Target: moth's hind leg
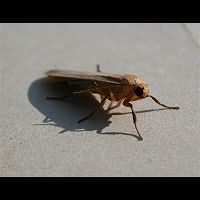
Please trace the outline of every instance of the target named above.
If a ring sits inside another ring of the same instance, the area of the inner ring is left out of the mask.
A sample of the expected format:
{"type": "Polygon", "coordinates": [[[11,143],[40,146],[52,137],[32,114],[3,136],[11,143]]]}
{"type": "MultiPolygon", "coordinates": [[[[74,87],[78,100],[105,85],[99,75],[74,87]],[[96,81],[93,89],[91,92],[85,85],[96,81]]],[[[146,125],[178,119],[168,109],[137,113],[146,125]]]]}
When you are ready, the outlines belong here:
{"type": "Polygon", "coordinates": [[[56,100],[63,101],[71,96],[46,96],[46,99],[49,100],[56,100]]]}
{"type": "Polygon", "coordinates": [[[56,89],[60,91],[62,91],[63,95],[59,96],[61,95],[55,96],[46,96],[46,99],[49,100],[56,100],[63,101],[73,96],[74,96],[74,95],[71,90],[70,87],[69,83],[66,81],[62,82],[56,82],[55,85],[57,87],[53,89],[56,90],[56,89]]]}
{"type": "Polygon", "coordinates": [[[49,100],[56,100],[63,101],[71,97],[75,96],[75,94],[74,94],[71,92],[66,95],[60,96],[46,96],[46,99],[49,100]]]}

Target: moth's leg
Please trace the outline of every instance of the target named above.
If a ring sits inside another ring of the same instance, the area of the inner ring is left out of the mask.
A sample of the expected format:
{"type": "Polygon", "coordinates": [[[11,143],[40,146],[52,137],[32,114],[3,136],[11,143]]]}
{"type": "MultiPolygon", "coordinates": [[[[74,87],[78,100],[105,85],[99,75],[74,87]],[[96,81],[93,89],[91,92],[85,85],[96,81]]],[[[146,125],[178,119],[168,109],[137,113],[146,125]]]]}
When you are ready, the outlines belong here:
{"type": "Polygon", "coordinates": [[[104,98],[95,110],[85,117],[79,120],[78,123],[80,123],[92,117],[98,110],[98,109],[102,107],[102,104],[103,106],[105,102],[107,98],[108,97],[104,97],[104,98]]]}
{"type": "Polygon", "coordinates": [[[107,113],[111,108],[112,106],[114,101],[116,100],[114,95],[110,89],[109,95],[110,99],[110,101],[111,101],[107,109],[107,113]]]}
{"type": "Polygon", "coordinates": [[[69,96],[47,96],[46,99],[49,100],[59,100],[61,101],[66,100],[64,99],[71,97],[69,96]]]}
{"type": "Polygon", "coordinates": [[[63,101],[64,100],[72,97],[84,95],[90,93],[87,91],[83,91],[85,92],[70,92],[69,95],[59,96],[47,96],[46,99],[49,100],[58,100],[63,101]]]}
{"type": "Polygon", "coordinates": [[[98,63],[96,66],[96,70],[97,72],[101,72],[100,67],[100,65],[98,63]]]}
{"type": "Polygon", "coordinates": [[[105,96],[104,95],[100,95],[101,102],[100,103],[101,106],[100,109],[103,109],[103,107],[105,103],[105,96]]]}
{"type": "Polygon", "coordinates": [[[126,108],[127,107],[131,108],[133,118],[133,122],[135,126],[135,128],[137,132],[139,137],[138,140],[141,141],[143,140],[142,136],[141,136],[137,127],[136,121],[137,121],[136,115],[133,109],[133,107],[131,103],[129,103],[129,99],[125,99],[123,102],[123,104],[126,108]]]}
{"type": "Polygon", "coordinates": [[[107,109],[107,111],[110,111],[112,107],[114,101],[111,100],[109,105],[107,109]]]}
{"type": "Polygon", "coordinates": [[[113,90],[110,90],[109,97],[110,97],[110,101],[111,101],[107,109],[107,111],[109,111],[118,107],[119,107],[122,102],[122,100],[119,101],[116,105],[112,107],[114,101],[115,103],[116,101],[116,100],[115,96],[112,91],[113,90]]]}
{"type": "Polygon", "coordinates": [[[111,101],[107,109],[107,113],[108,112],[114,109],[119,107],[123,101],[124,100],[122,100],[118,101],[118,103],[114,106],[112,108],[113,102],[114,101],[111,101]]]}

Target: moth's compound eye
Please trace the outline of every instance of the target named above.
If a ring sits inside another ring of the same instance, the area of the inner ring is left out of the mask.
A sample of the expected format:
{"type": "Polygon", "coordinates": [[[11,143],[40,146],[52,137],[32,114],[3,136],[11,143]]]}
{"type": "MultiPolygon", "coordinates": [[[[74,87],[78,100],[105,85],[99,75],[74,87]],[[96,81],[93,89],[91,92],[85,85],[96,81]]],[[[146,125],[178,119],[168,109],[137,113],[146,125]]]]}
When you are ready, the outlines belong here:
{"type": "Polygon", "coordinates": [[[143,89],[145,88],[137,87],[134,92],[135,92],[135,93],[138,97],[143,96],[143,89]]]}

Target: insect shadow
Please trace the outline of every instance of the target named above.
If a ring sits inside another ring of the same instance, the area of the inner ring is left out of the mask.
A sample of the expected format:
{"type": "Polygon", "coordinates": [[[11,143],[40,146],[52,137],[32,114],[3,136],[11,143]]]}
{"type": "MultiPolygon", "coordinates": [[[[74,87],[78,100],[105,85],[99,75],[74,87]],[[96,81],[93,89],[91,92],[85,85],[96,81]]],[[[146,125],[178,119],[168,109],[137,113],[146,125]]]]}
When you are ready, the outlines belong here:
{"type": "MultiPolygon", "coordinates": [[[[47,96],[63,96],[63,94],[67,94],[68,92],[67,86],[65,82],[61,81],[50,80],[46,78],[41,78],[31,83],[31,84],[28,90],[28,98],[31,104],[41,113],[46,117],[41,122],[33,125],[43,125],[54,126],[58,127],[62,129],[59,133],[64,133],[68,131],[76,132],[96,130],[96,133],[106,135],[116,135],[120,134],[135,137],[138,139],[137,135],[129,133],[117,132],[102,132],[103,129],[111,124],[110,119],[112,115],[118,115],[131,114],[131,112],[123,113],[119,113],[115,112],[109,114],[108,112],[104,111],[100,111],[95,114],[92,118],[79,124],[77,121],[89,113],[93,110],[99,105],[99,101],[92,95],[87,95],[75,97],[70,96],[63,101],[49,100],[46,99],[47,96]]],[[[154,111],[165,110],[165,107],[160,109],[153,109],[138,111],[135,113],[141,113],[154,111]]]]}

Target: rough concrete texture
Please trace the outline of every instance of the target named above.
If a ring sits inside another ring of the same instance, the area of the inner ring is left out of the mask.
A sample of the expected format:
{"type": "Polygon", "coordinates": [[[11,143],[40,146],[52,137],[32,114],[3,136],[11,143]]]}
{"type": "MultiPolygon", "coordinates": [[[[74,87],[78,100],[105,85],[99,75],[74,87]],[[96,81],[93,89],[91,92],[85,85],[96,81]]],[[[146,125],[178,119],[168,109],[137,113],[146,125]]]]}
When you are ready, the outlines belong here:
{"type": "Polygon", "coordinates": [[[7,176],[200,176],[200,125],[199,121],[200,117],[200,86],[199,81],[200,69],[200,24],[111,24],[0,24],[0,149],[0,176],[7,176]],[[169,105],[178,105],[182,108],[178,111],[163,110],[155,111],[161,107],[149,99],[135,102],[134,107],[137,112],[138,127],[145,140],[138,142],[136,138],[128,134],[136,134],[132,121],[131,114],[120,115],[119,113],[130,112],[129,108],[120,107],[112,112],[117,113],[109,116],[102,112],[98,112],[92,119],[77,125],[77,120],[88,114],[97,105],[97,101],[91,97],[83,97],[62,102],[45,100],[45,96],[52,94],[51,85],[47,81],[42,79],[46,70],[54,68],[70,69],[85,71],[95,71],[95,64],[100,64],[102,71],[118,73],[134,73],[141,77],[149,83],[151,94],[157,97],[162,102],[169,105]]]}

